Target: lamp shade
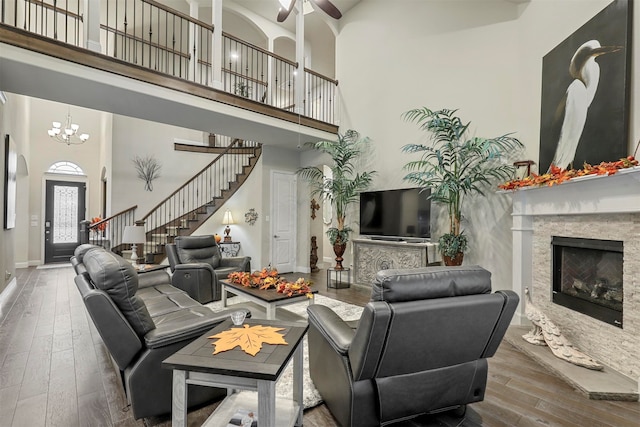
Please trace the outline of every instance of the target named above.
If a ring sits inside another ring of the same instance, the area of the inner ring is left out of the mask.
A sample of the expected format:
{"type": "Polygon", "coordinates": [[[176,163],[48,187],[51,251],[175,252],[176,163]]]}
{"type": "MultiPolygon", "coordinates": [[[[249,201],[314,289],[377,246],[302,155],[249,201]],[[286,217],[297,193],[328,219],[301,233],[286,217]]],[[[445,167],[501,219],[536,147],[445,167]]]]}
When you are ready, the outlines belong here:
{"type": "Polygon", "coordinates": [[[143,226],[125,226],[123,234],[122,243],[132,243],[130,244],[144,243],[146,240],[145,230],[143,226]]]}
{"type": "Polygon", "coordinates": [[[224,215],[222,223],[223,225],[227,225],[234,224],[234,221],[231,213],[230,210],[226,210],[225,214],[224,215]]]}

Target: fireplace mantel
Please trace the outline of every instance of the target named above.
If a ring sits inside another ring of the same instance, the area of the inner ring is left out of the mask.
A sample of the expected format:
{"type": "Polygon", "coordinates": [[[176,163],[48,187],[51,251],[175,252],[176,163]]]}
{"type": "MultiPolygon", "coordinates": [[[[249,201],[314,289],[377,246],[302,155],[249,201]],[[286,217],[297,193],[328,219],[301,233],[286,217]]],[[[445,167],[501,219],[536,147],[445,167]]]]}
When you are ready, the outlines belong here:
{"type": "MultiPolygon", "coordinates": [[[[533,250],[533,220],[536,215],[567,215],[633,213],[640,212],[640,166],[621,170],[613,175],[605,176],[591,175],[572,179],[559,185],[539,187],[527,187],[517,190],[504,192],[511,195],[513,200],[513,229],[513,268],[512,272],[513,282],[513,290],[524,298],[524,288],[532,289],[533,268],[532,264],[533,250]]],[[[513,321],[517,324],[528,324],[524,311],[524,304],[520,304],[513,321]]]]}
{"type": "Polygon", "coordinates": [[[621,170],[615,174],[607,176],[601,175],[591,175],[575,178],[558,185],[539,187],[526,187],[510,192],[513,198],[513,215],[553,215],[603,213],[619,213],[640,212],[640,166],[621,170]]]}

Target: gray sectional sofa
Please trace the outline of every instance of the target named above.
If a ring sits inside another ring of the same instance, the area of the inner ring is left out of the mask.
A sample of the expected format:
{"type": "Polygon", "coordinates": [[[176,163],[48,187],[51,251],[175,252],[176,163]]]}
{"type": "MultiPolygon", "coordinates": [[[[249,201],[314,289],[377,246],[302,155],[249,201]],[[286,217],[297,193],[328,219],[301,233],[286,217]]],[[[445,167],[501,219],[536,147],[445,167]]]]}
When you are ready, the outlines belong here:
{"type": "MultiPolygon", "coordinates": [[[[165,270],[138,274],[130,263],[118,255],[99,247],[91,245],[81,245],[76,250],[72,262],[77,274],[75,281],[88,311],[119,373],[133,415],[136,419],[171,413],[172,371],[161,367],[161,361],[229,317],[231,310],[214,312],[191,298],[184,291],[172,286],[169,274],[165,270]]],[[[225,395],[226,390],[189,385],[189,407],[220,399],[225,395]]],[[[246,309],[248,318],[251,313],[246,309]]]]}

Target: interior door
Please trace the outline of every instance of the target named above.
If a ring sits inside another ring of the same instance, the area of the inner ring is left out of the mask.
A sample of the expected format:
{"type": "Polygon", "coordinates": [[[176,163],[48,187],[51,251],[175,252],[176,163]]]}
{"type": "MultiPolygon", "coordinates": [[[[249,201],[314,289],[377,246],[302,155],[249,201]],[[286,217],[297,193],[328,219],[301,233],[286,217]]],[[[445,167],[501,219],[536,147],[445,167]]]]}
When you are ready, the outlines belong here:
{"type": "Polygon", "coordinates": [[[85,219],[85,207],[86,187],[84,182],[51,181],[47,179],[46,186],[45,227],[44,231],[45,253],[45,263],[68,262],[76,247],[80,244],[79,227],[79,222],[85,219]]]}
{"type": "Polygon", "coordinates": [[[277,269],[281,273],[293,272],[295,264],[296,244],[295,245],[296,233],[296,204],[297,200],[296,193],[297,182],[295,173],[273,171],[271,179],[272,207],[272,241],[271,250],[272,267],[277,269]]]}

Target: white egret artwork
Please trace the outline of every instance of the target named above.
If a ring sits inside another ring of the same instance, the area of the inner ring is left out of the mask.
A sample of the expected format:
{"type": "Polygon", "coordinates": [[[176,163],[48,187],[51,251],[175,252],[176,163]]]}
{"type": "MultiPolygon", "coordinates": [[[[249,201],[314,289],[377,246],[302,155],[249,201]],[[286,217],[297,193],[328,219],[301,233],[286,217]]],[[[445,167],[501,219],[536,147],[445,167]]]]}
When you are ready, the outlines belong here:
{"type": "Polygon", "coordinates": [[[543,57],[539,173],[547,172],[552,164],[563,169],[582,167],[585,162],[593,165],[605,161],[614,161],[627,156],[628,124],[629,117],[630,45],[631,26],[628,0],[616,0],[543,57]]]}

